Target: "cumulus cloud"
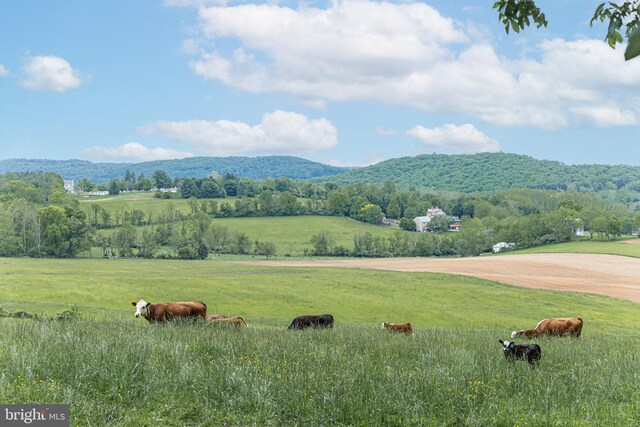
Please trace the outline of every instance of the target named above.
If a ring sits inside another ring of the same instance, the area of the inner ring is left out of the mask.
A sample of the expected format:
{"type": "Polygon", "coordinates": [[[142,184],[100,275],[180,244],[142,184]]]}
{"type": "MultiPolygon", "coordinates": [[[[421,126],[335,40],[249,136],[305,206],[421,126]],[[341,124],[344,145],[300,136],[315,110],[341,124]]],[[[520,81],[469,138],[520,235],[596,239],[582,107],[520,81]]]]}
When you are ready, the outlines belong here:
{"type": "Polygon", "coordinates": [[[10,74],[9,70],[4,66],[1,63],[0,66],[0,78],[4,77],[10,74]]]}
{"type": "Polygon", "coordinates": [[[65,59],[55,56],[33,56],[27,58],[23,67],[23,77],[20,84],[27,89],[38,91],[50,91],[62,93],[68,90],[77,88],[83,83],[83,79],[79,71],[72,68],[70,64],[65,59]]]}
{"type": "Polygon", "coordinates": [[[281,92],[324,106],[326,101],[376,101],[434,112],[467,114],[492,124],[506,126],[530,126],[553,129],[584,123],[590,119],[599,126],[634,123],[640,111],[634,93],[640,82],[640,61],[625,62],[620,50],[613,50],[600,40],[547,40],[527,50],[524,58],[512,59],[498,55],[490,42],[473,24],[460,24],[448,18],[429,5],[417,2],[378,2],[363,0],[336,0],[323,9],[305,4],[294,8],[278,3],[199,7],[199,37],[216,49],[196,51],[190,65],[197,75],[252,93],[281,92]],[[607,105],[610,114],[593,111],[593,105],[607,105]]]}
{"type": "Polygon", "coordinates": [[[116,147],[93,147],[82,150],[85,155],[92,159],[128,162],[138,162],[158,160],[162,160],[179,159],[193,156],[193,154],[188,152],[180,152],[176,150],[159,147],[151,148],[145,146],[139,143],[132,142],[116,147]]]}
{"type": "Polygon", "coordinates": [[[222,156],[243,154],[247,155],[264,154],[308,154],[332,148],[338,143],[337,130],[330,122],[325,119],[312,120],[301,114],[279,110],[264,115],[260,124],[252,126],[242,122],[224,120],[214,121],[195,120],[183,121],[157,121],[141,127],[137,130],[144,135],[162,135],[169,138],[189,143],[196,149],[197,153],[203,155],[222,156]]]}
{"type": "Polygon", "coordinates": [[[443,126],[435,128],[426,128],[422,126],[417,126],[407,131],[407,134],[421,141],[422,145],[436,152],[457,153],[464,153],[469,154],[483,152],[494,152],[499,151],[500,147],[498,142],[490,138],[471,124],[465,124],[458,126],[451,124],[447,124],[443,126]]]}

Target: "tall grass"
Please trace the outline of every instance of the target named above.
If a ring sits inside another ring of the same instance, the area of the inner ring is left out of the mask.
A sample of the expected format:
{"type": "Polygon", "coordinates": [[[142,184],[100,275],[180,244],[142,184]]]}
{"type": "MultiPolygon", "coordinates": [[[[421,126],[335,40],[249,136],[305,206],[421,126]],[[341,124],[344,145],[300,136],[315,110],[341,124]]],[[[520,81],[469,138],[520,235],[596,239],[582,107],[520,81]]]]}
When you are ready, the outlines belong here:
{"type": "Polygon", "coordinates": [[[341,326],[331,330],[290,331],[272,327],[252,327],[241,330],[218,329],[205,325],[176,324],[161,326],[113,318],[64,321],[2,320],[0,342],[0,400],[5,403],[41,402],[70,404],[74,425],[123,425],[215,426],[224,425],[502,425],[536,426],[557,425],[630,426],[640,423],[640,372],[637,368],[640,337],[591,334],[581,339],[540,339],[543,355],[540,365],[534,368],[523,362],[509,362],[502,356],[498,330],[420,328],[413,337],[392,334],[371,326],[341,326]]]}

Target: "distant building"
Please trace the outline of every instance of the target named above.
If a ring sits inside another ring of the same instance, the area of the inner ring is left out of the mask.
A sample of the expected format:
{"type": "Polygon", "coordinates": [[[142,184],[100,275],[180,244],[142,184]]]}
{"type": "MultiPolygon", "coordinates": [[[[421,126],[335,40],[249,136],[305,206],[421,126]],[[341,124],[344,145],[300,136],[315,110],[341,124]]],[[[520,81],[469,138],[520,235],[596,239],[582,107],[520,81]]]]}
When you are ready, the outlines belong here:
{"type": "Polygon", "coordinates": [[[75,185],[74,180],[63,180],[64,190],[68,193],[74,193],[75,191],[75,185]]]}
{"type": "Polygon", "coordinates": [[[493,246],[493,252],[496,253],[501,251],[502,250],[507,249],[511,249],[515,248],[515,243],[512,243],[500,242],[494,245],[493,246]]]}
{"type": "MultiPolygon", "coordinates": [[[[414,222],[416,225],[415,229],[419,232],[426,232],[431,231],[429,228],[429,224],[434,217],[439,216],[448,216],[442,209],[437,207],[428,208],[426,216],[421,216],[414,218],[414,222]]],[[[461,227],[461,222],[459,217],[453,215],[452,220],[453,221],[449,226],[449,231],[459,231],[461,227]]]]}

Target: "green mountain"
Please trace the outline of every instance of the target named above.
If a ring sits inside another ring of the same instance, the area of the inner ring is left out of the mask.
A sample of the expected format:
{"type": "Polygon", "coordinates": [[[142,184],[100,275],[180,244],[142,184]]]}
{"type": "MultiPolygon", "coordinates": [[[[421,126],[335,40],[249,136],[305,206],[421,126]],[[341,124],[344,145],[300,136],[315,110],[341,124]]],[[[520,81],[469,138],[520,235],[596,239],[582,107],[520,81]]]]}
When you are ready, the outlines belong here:
{"type": "Polygon", "coordinates": [[[566,165],[557,161],[538,160],[528,156],[505,153],[481,153],[470,155],[445,155],[435,154],[391,159],[371,166],[345,171],[336,175],[312,179],[317,183],[331,182],[341,185],[359,183],[370,183],[381,185],[387,180],[405,188],[415,188],[442,189],[465,192],[499,191],[510,188],[530,188],[539,189],[593,191],[627,189],[640,192],[640,167],[620,165],[615,166],[599,165],[566,165]]]}
{"type": "Polygon", "coordinates": [[[139,163],[96,163],[80,160],[13,159],[0,160],[0,174],[11,172],[56,172],[65,179],[78,180],[84,178],[97,183],[105,183],[113,178],[122,179],[127,169],[137,176],[143,174],[150,178],[155,170],[164,170],[171,178],[182,177],[195,177],[199,178],[208,176],[212,173],[223,174],[232,173],[241,178],[260,179],[284,177],[300,180],[336,174],[346,169],[330,166],[296,157],[284,156],[267,156],[263,157],[195,157],[173,160],[154,161],[139,163]]]}

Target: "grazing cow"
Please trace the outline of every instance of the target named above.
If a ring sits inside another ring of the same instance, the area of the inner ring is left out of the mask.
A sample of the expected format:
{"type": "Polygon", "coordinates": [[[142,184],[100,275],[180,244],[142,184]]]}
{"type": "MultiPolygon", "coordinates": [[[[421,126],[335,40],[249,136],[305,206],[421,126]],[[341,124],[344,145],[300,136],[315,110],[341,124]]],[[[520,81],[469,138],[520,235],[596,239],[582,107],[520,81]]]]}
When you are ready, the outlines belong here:
{"type": "Polygon", "coordinates": [[[512,342],[499,340],[503,347],[503,353],[507,359],[521,359],[526,360],[530,364],[534,364],[538,362],[541,358],[541,347],[537,344],[516,344],[512,342]]]}
{"type": "Polygon", "coordinates": [[[413,333],[411,323],[388,323],[384,322],[386,323],[382,323],[382,329],[386,329],[393,332],[400,332],[409,335],[413,333]]]}
{"type": "Polygon", "coordinates": [[[211,321],[223,319],[227,319],[228,317],[228,316],[221,314],[211,314],[206,316],[206,321],[211,321]]]}
{"type": "Polygon", "coordinates": [[[580,337],[583,324],[583,320],[577,316],[573,318],[551,318],[540,321],[534,329],[527,330],[513,331],[511,335],[512,339],[519,336],[530,337],[536,337],[540,335],[559,336],[569,335],[577,338],[580,337]]]}
{"type": "Polygon", "coordinates": [[[163,322],[174,319],[190,319],[195,320],[200,318],[204,320],[206,316],[206,305],[202,302],[176,302],[154,303],[150,303],[140,299],[139,303],[131,302],[132,305],[136,307],[135,318],[142,316],[152,323],[157,322],[163,322]]]}
{"type": "Polygon", "coordinates": [[[333,328],[334,319],[331,314],[324,314],[322,315],[305,315],[294,318],[288,328],[289,329],[321,328],[333,328]]]}
{"type": "Polygon", "coordinates": [[[212,319],[207,318],[208,322],[213,324],[231,326],[235,327],[240,328],[244,325],[244,326],[248,326],[244,319],[239,316],[234,317],[227,317],[212,319]]]}

